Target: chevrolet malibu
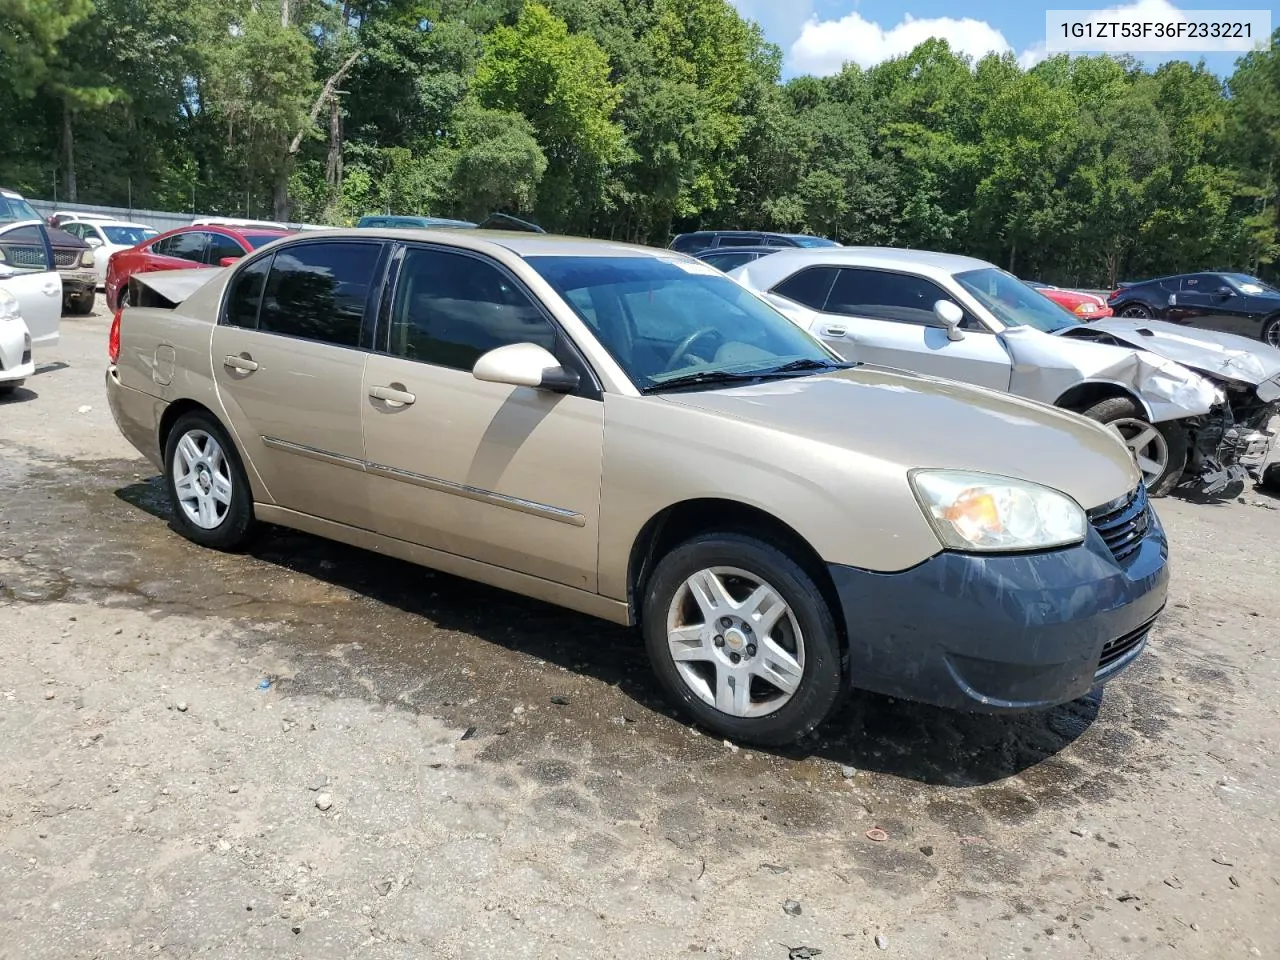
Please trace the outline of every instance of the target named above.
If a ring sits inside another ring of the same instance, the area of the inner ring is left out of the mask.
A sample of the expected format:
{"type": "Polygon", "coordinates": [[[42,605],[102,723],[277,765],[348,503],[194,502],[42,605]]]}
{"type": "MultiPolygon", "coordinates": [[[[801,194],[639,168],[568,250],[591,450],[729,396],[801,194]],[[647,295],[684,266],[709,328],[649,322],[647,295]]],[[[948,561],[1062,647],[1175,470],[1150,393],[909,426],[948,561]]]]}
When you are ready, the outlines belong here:
{"type": "Polygon", "coordinates": [[[752,293],[708,266],[676,252],[524,233],[365,229],[311,233],[273,242],[229,268],[134,275],[129,306],[114,317],[106,378],[111,410],[123,434],[163,472],[177,531],[201,545],[226,551],[244,546],[258,520],[297,528],[638,628],[660,683],[690,718],[726,737],[763,744],[784,744],[812,730],[854,687],[960,709],[989,711],[1043,708],[1079,697],[1138,658],[1167,594],[1167,544],[1133,458],[1116,435],[1083,417],[997,392],[845,361],[752,293]]]}

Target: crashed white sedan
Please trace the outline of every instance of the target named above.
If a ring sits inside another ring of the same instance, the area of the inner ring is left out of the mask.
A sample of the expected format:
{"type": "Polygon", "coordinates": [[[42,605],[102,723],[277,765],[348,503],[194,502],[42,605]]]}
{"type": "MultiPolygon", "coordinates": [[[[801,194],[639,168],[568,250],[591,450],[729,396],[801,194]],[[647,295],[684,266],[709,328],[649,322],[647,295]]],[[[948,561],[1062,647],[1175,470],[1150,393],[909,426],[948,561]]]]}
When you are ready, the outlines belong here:
{"type": "Polygon", "coordinates": [[[1086,324],[1010,274],[985,261],[954,255],[899,249],[846,247],[782,251],[749,263],[729,273],[850,360],[895,367],[983,386],[1073,410],[1112,427],[1125,439],[1138,461],[1151,495],[1165,495],[1175,487],[1210,496],[1233,496],[1265,465],[1273,438],[1268,426],[1280,402],[1280,350],[1242,338],[1148,321],[1104,320],[1086,324]]]}

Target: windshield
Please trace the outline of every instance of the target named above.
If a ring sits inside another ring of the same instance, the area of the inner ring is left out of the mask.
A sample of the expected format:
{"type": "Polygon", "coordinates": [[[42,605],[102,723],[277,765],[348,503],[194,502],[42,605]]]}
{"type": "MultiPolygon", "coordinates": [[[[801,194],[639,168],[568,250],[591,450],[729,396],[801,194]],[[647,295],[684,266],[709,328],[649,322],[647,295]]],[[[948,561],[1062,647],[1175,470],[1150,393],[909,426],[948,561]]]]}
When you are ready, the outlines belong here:
{"type": "Polygon", "coordinates": [[[1248,295],[1273,294],[1280,293],[1273,287],[1256,278],[1249,275],[1232,273],[1222,275],[1230,284],[1241,292],[1248,295]]]}
{"type": "Polygon", "coordinates": [[[575,310],[637,386],[648,391],[692,374],[767,374],[786,364],[796,364],[791,371],[810,370],[840,363],[824,346],[750,292],[706,264],[654,257],[563,257],[539,256],[527,260],[575,310]]]}
{"type": "Polygon", "coordinates": [[[791,238],[798,246],[810,248],[817,247],[835,247],[840,245],[834,241],[823,237],[801,235],[793,235],[791,238]]]}
{"type": "Polygon", "coordinates": [[[158,231],[151,228],[126,226],[113,226],[103,225],[101,229],[110,243],[131,246],[158,235],[158,231]]]}
{"type": "Polygon", "coordinates": [[[1070,312],[1008,273],[993,267],[956,274],[955,279],[999,320],[1008,327],[1027,326],[1050,333],[1080,324],[1070,312]]]}
{"type": "Polygon", "coordinates": [[[244,240],[255,250],[273,241],[281,238],[285,234],[261,234],[247,233],[242,235],[244,240]]]}
{"type": "Polygon", "coordinates": [[[40,216],[24,199],[0,194],[0,223],[7,223],[34,220],[41,220],[40,216]]]}

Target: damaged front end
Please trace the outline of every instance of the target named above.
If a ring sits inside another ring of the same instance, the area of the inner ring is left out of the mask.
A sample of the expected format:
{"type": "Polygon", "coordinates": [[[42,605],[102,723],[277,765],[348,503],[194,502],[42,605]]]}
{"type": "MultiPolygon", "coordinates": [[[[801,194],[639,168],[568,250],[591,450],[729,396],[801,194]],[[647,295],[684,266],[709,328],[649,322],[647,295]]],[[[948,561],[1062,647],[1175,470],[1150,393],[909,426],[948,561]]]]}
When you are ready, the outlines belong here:
{"type": "Polygon", "coordinates": [[[1280,408],[1280,383],[1271,380],[1257,387],[1237,382],[1219,381],[1225,400],[1205,415],[1183,421],[1188,432],[1189,450],[1187,468],[1177,490],[1188,495],[1218,498],[1233,498],[1241,494],[1250,480],[1258,481],[1269,459],[1275,439],[1272,423],[1280,408]]]}

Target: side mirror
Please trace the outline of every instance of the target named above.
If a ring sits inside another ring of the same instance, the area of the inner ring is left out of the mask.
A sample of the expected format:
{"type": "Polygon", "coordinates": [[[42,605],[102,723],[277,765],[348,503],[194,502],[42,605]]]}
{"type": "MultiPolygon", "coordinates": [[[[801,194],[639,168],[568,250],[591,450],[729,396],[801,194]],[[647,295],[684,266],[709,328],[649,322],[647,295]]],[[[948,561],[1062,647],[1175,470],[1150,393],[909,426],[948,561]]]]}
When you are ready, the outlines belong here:
{"type": "Polygon", "coordinates": [[[577,387],[580,379],[576,372],[564,369],[553,355],[543,347],[530,343],[517,343],[497,348],[486,353],[477,360],[473,368],[473,377],[482,381],[544,389],[556,392],[569,392],[577,387]]]}
{"type": "Polygon", "coordinates": [[[1231,297],[1236,295],[1235,289],[1227,285],[1223,285],[1219,287],[1217,292],[1220,296],[1231,297]]]}
{"type": "Polygon", "coordinates": [[[97,237],[86,237],[85,242],[92,248],[100,248],[104,243],[97,237]]]}
{"type": "Polygon", "coordinates": [[[949,341],[959,341],[964,339],[965,335],[959,328],[964,318],[963,310],[955,302],[948,300],[939,300],[934,303],[933,313],[946,329],[949,341]]]}
{"type": "Polygon", "coordinates": [[[219,264],[222,267],[228,267],[234,265],[241,257],[224,257],[220,259],[219,264]]]}

